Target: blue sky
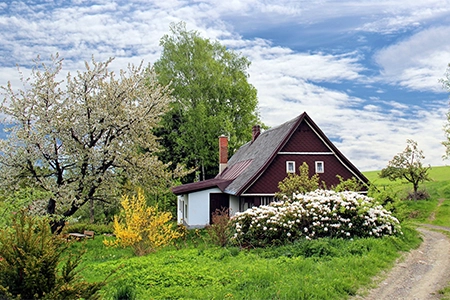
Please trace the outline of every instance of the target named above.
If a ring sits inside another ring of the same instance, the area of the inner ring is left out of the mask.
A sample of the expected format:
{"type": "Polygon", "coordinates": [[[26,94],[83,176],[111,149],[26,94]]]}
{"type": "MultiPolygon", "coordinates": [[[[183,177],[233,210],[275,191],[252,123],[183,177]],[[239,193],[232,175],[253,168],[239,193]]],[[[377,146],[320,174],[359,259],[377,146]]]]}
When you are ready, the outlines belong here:
{"type": "Polygon", "coordinates": [[[448,110],[448,92],[442,89],[439,79],[444,77],[450,58],[450,0],[347,1],[231,0],[179,1],[175,0],[107,1],[48,1],[3,1],[0,5],[0,86],[10,81],[14,87],[20,87],[16,63],[26,75],[32,61],[38,54],[45,60],[58,51],[65,60],[64,71],[73,71],[84,68],[84,62],[93,56],[99,61],[115,56],[112,69],[125,69],[129,63],[153,63],[160,57],[159,39],[169,31],[170,22],[185,21],[188,30],[197,30],[203,37],[218,40],[229,48],[247,56],[252,63],[249,69],[249,81],[258,89],[259,112],[264,123],[270,126],[276,126],[306,111],[343,153],[362,171],[382,169],[393,156],[404,149],[407,139],[416,140],[426,156],[425,163],[433,165],[444,165],[449,162],[442,159],[445,150],[441,143],[445,138],[443,130],[448,110]]]}

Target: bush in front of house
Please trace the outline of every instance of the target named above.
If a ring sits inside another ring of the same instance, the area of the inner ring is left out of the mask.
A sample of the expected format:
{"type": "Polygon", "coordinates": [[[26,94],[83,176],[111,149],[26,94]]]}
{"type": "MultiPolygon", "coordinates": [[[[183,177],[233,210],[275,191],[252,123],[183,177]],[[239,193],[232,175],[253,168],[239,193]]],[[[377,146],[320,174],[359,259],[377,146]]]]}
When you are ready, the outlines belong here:
{"type": "Polygon", "coordinates": [[[212,213],[212,224],[205,227],[208,234],[209,238],[213,244],[223,247],[227,244],[229,240],[230,210],[227,208],[222,207],[221,209],[216,209],[216,211],[212,213]]]}
{"type": "Polygon", "coordinates": [[[104,240],[105,246],[111,246],[132,247],[135,254],[139,256],[145,255],[169,244],[174,240],[181,237],[181,233],[174,228],[171,221],[172,217],[171,213],[160,211],[157,206],[148,206],[144,194],[142,190],[138,190],[137,195],[128,196],[124,195],[121,202],[122,208],[120,216],[114,216],[114,230],[115,240],[104,240]]]}
{"type": "Polygon", "coordinates": [[[337,192],[326,190],[318,190],[304,194],[297,194],[290,198],[285,197],[282,201],[274,202],[266,206],[254,207],[242,213],[238,213],[230,220],[234,233],[231,241],[245,247],[263,247],[276,244],[281,244],[303,238],[308,239],[313,239],[325,237],[348,239],[358,237],[381,237],[387,235],[401,234],[399,221],[388,211],[371,198],[355,192],[337,192]]]}

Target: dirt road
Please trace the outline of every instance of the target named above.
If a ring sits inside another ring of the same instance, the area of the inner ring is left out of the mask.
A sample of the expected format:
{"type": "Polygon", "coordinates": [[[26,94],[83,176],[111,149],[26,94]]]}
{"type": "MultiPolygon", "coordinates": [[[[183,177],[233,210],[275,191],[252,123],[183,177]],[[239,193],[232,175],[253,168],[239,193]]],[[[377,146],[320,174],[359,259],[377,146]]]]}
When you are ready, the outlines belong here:
{"type": "Polygon", "coordinates": [[[437,229],[450,231],[450,228],[430,225],[423,225],[418,229],[422,234],[423,238],[423,242],[420,247],[406,254],[386,276],[387,276],[376,288],[369,291],[363,296],[354,297],[357,299],[377,300],[382,299],[406,299],[410,300],[415,299],[440,299],[440,295],[438,291],[446,286],[450,281],[450,240],[443,234],[430,229],[437,229]]]}

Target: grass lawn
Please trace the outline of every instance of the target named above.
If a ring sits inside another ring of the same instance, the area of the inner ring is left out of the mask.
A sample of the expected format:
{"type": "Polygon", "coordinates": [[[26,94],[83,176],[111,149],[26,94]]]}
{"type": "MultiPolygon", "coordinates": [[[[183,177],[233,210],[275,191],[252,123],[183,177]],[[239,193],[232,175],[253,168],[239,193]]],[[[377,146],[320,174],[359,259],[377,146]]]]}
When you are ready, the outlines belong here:
{"type": "MultiPolygon", "coordinates": [[[[414,228],[414,223],[423,222],[439,225],[450,226],[450,167],[438,167],[431,169],[430,174],[434,181],[423,184],[431,196],[431,200],[415,201],[402,201],[401,209],[406,217],[403,227],[404,236],[392,237],[348,240],[324,239],[309,241],[304,240],[284,246],[262,249],[219,248],[209,243],[203,231],[196,235],[192,232],[188,242],[176,248],[171,246],[142,257],[135,257],[130,249],[106,248],[102,243],[102,239],[107,238],[97,235],[94,240],[83,242],[72,242],[71,248],[86,247],[87,251],[82,262],[82,274],[87,281],[100,281],[112,272],[109,282],[102,291],[102,297],[106,299],[117,299],[118,290],[125,287],[135,292],[138,299],[345,299],[354,294],[360,288],[371,284],[373,277],[383,269],[389,268],[399,256],[401,251],[406,251],[419,245],[420,240],[414,228]]],[[[380,189],[402,195],[410,186],[377,178],[377,172],[366,172],[366,176],[380,189]]]]}
{"type": "MultiPolygon", "coordinates": [[[[237,248],[219,248],[205,243],[201,245],[184,247],[178,250],[173,247],[169,247],[143,257],[134,257],[129,249],[104,248],[100,238],[86,241],[87,252],[84,257],[82,264],[85,268],[82,273],[87,281],[100,281],[111,272],[115,272],[110,281],[103,291],[103,297],[112,299],[118,287],[132,287],[140,299],[318,299],[342,299],[355,294],[359,287],[369,284],[372,278],[379,270],[389,267],[398,256],[398,250],[407,250],[418,245],[419,240],[413,230],[405,229],[404,237],[391,237],[380,239],[335,240],[329,239],[310,241],[305,240],[285,246],[266,249],[241,250],[237,248]]],[[[72,247],[82,247],[85,243],[73,242],[72,247]]]]}

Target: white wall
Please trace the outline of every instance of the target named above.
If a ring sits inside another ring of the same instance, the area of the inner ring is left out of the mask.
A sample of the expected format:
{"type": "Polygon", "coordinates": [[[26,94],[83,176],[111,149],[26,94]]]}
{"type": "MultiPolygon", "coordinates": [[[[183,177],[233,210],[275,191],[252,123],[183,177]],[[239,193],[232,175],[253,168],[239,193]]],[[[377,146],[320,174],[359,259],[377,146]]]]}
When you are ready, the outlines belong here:
{"type": "Polygon", "coordinates": [[[187,220],[185,219],[186,224],[191,228],[202,228],[209,224],[210,204],[210,193],[221,193],[220,189],[216,188],[195,192],[188,194],[188,205],[187,220]]]}
{"type": "MultiPolygon", "coordinates": [[[[200,191],[178,196],[177,220],[180,225],[184,222],[189,228],[202,228],[209,224],[210,204],[210,193],[221,193],[220,189],[216,188],[200,191]],[[187,205],[187,212],[183,205],[187,205]]],[[[231,211],[231,216],[238,212],[239,212],[239,198],[235,196],[229,195],[229,207],[231,211]]]]}
{"type": "Polygon", "coordinates": [[[239,212],[239,198],[236,196],[230,195],[229,198],[229,207],[231,212],[230,216],[234,216],[235,213],[239,212]]]}

